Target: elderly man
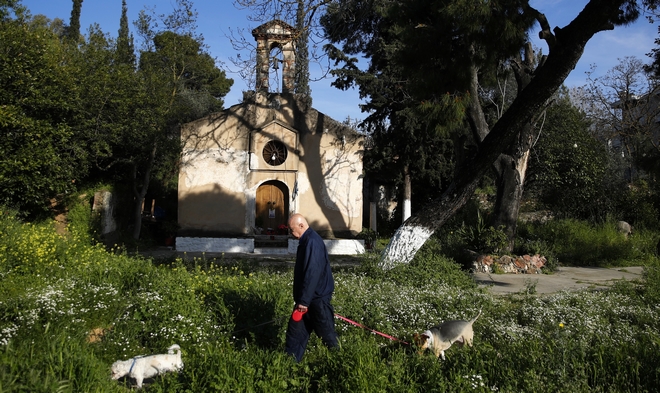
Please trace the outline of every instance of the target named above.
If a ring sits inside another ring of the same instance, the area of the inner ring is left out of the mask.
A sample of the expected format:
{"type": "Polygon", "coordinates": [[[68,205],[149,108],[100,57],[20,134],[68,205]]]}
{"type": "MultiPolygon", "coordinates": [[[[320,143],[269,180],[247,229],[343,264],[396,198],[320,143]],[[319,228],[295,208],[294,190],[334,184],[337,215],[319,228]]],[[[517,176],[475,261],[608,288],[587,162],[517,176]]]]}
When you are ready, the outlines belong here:
{"type": "Polygon", "coordinates": [[[334,288],[334,282],[325,245],[322,239],[309,225],[306,219],[300,214],[295,214],[290,217],[288,224],[291,234],[299,240],[294,270],[293,295],[295,304],[294,312],[288,323],[286,337],[285,352],[293,355],[298,362],[302,360],[312,330],[319,336],[327,347],[334,348],[338,346],[337,337],[334,325],[334,311],[330,302],[334,288]],[[302,319],[298,317],[302,314],[302,319]]]}

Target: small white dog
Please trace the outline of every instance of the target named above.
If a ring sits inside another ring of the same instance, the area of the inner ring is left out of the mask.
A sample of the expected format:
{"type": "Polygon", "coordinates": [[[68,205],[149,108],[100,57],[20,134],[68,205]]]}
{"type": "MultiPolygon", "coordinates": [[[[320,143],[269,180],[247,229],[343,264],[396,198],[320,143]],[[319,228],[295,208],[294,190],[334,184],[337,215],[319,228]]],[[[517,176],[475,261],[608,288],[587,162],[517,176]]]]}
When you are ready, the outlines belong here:
{"type": "Polygon", "coordinates": [[[168,354],[159,354],[147,356],[137,356],[131,359],[123,361],[121,360],[114,362],[111,367],[112,373],[112,379],[116,380],[125,376],[135,379],[138,388],[141,388],[144,379],[153,377],[159,374],[172,371],[180,371],[183,367],[183,363],[181,357],[180,347],[175,344],[168,348],[168,354]]]}

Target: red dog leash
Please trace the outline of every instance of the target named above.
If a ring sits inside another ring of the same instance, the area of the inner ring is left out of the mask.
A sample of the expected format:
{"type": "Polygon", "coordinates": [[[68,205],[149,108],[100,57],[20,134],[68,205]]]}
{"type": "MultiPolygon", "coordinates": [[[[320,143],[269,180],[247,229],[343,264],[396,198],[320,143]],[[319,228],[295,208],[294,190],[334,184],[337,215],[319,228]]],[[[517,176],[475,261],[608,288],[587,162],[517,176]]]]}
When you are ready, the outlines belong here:
{"type": "Polygon", "coordinates": [[[409,345],[410,344],[406,342],[389,335],[386,334],[367,327],[355,321],[351,320],[336,313],[334,315],[338,318],[353,325],[370,331],[381,336],[389,339],[393,341],[397,341],[407,345],[409,345]]]}

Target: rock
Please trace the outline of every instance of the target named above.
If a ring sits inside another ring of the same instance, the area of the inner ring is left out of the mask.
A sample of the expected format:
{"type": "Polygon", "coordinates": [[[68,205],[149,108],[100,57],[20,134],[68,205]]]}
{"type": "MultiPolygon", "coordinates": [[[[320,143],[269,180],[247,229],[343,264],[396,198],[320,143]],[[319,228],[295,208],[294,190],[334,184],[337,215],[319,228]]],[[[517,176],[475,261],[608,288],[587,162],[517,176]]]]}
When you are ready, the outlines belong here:
{"type": "Polygon", "coordinates": [[[633,227],[628,223],[624,221],[618,221],[616,225],[617,230],[625,236],[628,237],[633,231],[633,227]]]}
{"type": "Polygon", "coordinates": [[[489,255],[478,255],[472,264],[472,270],[475,272],[482,272],[486,273],[501,272],[509,274],[542,274],[542,268],[547,262],[546,258],[537,254],[538,255],[525,255],[514,257],[507,255],[496,257],[489,255]]]}

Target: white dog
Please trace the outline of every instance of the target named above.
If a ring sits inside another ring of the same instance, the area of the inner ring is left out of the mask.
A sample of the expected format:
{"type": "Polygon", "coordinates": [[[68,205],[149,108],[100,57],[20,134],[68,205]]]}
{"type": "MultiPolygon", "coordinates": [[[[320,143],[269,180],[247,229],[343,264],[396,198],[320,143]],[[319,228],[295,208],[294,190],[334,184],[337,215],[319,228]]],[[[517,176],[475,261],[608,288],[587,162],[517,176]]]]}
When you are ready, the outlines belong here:
{"type": "Polygon", "coordinates": [[[144,379],[153,377],[159,374],[171,371],[180,371],[183,367],[183,363],[181,357],[180,347],[175,344],[168,348],[168,354],[159,354],[147,356],[137,356],[131,359],[124,361],[120,360],[113,363],[111,368],[112,372],[112,379],[116,380],[124,376],[127,376],[136,380],[137,387],[141,388],[144,379]]]}
{"type": "Polygon", "coordinates": [[[481,309],[478,314],[471,321],[461,320],[457,320],[447,321],[420,334],[414,334],[413,339],[421,355],[426,349],[431,349],[434,353],[436,357],[441,357],[445,361],[445,350],[449,349],[454,342],[461,346],[465,344],[472,346],[474,334],[472,325],[481,314],[481,309]]]}

